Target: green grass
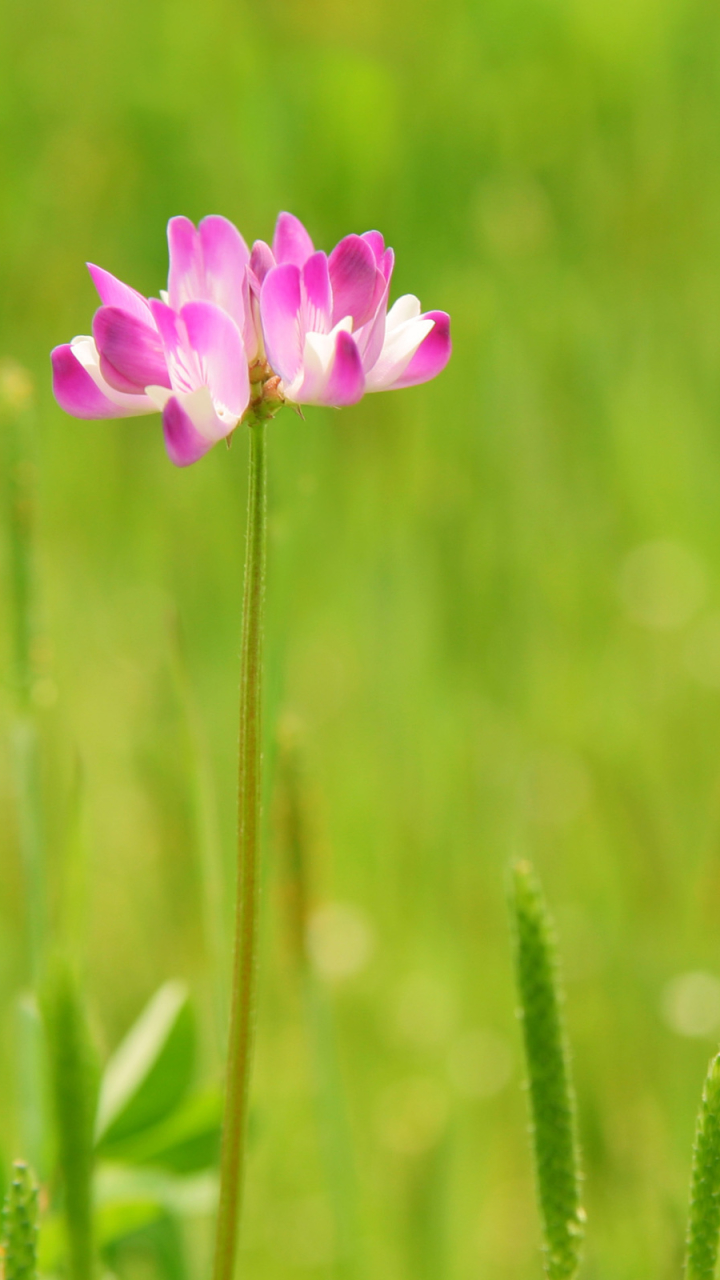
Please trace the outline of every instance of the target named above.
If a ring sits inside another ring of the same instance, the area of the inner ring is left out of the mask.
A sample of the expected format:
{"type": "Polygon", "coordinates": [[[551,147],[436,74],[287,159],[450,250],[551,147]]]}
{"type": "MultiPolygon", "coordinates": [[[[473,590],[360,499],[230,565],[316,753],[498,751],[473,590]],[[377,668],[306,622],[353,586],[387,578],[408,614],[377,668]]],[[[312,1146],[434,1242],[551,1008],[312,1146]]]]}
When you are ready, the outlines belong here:
{"type": "MultiPolygon", "coordinates": [[[[720,16],[703,0],[644,0],[601,7],[582,0],[425,0],[422,5],[276,0],[266,6],[221,2],[102,5],[10,2],[0,14],[0,353],[28,366],[37,386],[39,618],[35,649],[52,908],[81,760],[88,890],[82,946],[101,1047],[108,1053],[165,978],[187,979],[206,1009],[208,1073],[213,1069],[211,984],[204,951],[197,816],[172,648],[175,609],[210,762],[229,886],[234,844],[238,660],[247,450],[241,437],[184,473],[167,464],[156,419],[82,424],[65,417],[49,396],[48,348],[88,329],[95,300],[83,263],[94,260],[150,294],[165,285],[167,217],[228,214],[248,237],[269,236],[279,207],[299,213],[324,248],[348,231],[380,226],[397,251],[396,289],[452,312],[456,354],[437,383],[342,411],[284,412],[270,428],[266,761],[280,717],[290,712],[301,722],[313,841],[312,898],[356,905],[376,942],[366,968],[331,987],[339,1057],[355,1146],[364,1257],[373,1280],[414,1280],[431,1255],[434,1280],[531,1280],[541,1274],[504,900],[504,867],[518,851],[530,854],[558,916],[591,1230],[582,1276],[631,1280],[679,1273],[696,1103],[715,1038],[678,1037],[660,1012],[667,981],[696,968],[720,975],[720,730],[719,657],[706,624],[720,607],[720,16]],[[660,537],[682,543],[705,573],[705,596],[675,628],[642,624],[622,566],[635,546],[660,537]],[[478,1029],[498,1036],[514,1067],[493,1097],[468,1096],[466,1069],[478,1029]]],[[[299,994],[287,954],[270,803],[254,1135],[244,1249],[256,1280],[331,1275],[330,1215],[299,994]]],[[[0,609],[3,734],[0,740],[0,1145],[15,1155],[18,1085],[11,1049],[14,998],[29,982],[20,844],[11,769],[13,625],[0,609]]],[[[11,565],[4,539],[0,593],[11,598],[11,565]]]]}

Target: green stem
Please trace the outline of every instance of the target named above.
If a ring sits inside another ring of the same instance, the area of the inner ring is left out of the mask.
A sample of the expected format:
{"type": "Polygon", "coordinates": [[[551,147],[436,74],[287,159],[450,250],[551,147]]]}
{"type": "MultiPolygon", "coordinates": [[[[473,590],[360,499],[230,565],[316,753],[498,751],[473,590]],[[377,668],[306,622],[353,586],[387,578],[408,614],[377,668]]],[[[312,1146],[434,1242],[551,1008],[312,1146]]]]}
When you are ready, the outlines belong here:
{"type": "Polygon", "coordinates": [[[264,422],[255,420],[249,424],[250,450],[247,533],[241,657],[239,756],[237,906],[225,1103],[221,1157],[220,1196],[215,1251],[214,1280],[232,1280],[237,1246],[245,1155],[249,1085],[253,1042],[256,975],[260,819],[262,626],[264,595],[266,529],[266,472],[264,422]]]}

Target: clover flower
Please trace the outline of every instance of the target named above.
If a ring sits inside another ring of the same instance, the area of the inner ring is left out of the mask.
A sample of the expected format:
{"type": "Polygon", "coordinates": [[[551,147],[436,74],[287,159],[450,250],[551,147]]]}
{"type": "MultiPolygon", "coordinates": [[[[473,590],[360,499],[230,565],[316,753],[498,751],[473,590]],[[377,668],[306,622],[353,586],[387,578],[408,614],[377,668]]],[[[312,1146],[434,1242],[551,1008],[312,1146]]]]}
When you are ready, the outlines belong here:
{"type": "Polygon", "coordinates": [[[358,402],[366,392],[402,388],[427,381],[443,370],[450,356],[449,316],[439,310],[422,314],[419,300],[410,294],[399,299],[388,312],[389,289],[394,263],[393,250],[386,249],[382,235],[376,231],[344,237],[329,256],[314,249],[311,238],[300,222],[290,214],[280,213],[272,248],[260,241],[254,245],[250,261],[253,289],[259,293],[261,326],[269,363],[281,379],[280,389],[289,402],[341,406],[358,402]]]}
{"type": "Polygon", "coordinates": [[[88,267],[102,304],[93,317],[92,336],[80,336],[52,351],[54,395],[62,408],[78,418],[111,418],[161,412],[167,453],[175,464],[185,466],[197,460],[221,439],[230,436],[240,421],[253,415],[272,416],[282,403],[342,406],[357,402],[365,392],[405,387],[429,380],[442,370],[450,356],[449,316],[442,312],[421,313],[419,300],[408,294],[387,311],[394,256],[378,231],[344,237],[329,256],[315,249],[307,231],[295,216],[280,213],[271,246],[257,240],[251,254],[237,228],[222,216],[205,217],[196,228],[186,217],[171,218],[168,228],[170,262],[167,293],[149,300],[99,266],[88,267]]]}

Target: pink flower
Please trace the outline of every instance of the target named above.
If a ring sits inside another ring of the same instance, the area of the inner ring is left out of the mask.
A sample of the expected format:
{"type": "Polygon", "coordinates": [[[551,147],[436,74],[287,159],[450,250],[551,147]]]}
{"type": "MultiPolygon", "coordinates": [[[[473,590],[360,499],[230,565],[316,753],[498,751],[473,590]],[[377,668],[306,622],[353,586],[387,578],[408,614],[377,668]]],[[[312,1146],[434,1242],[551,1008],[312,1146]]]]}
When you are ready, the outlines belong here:
{"type": "Polygon", "coordinates": [[[54,393],[61,407],[78,418],[104,418],[161,412],[167,453],[178,466],[192,463],[232,432],[247,412],[271,416],[283,401],[341,406],[357,402],[365,392],[404,387],[429,380],[442,370],[450,357],[449,316],[437,311],[421,314],[419,301],[408,294],[387,310],[394,256],[377,230],[345,237],[328,256],[315,249],[308,233],[295,216],[280,213],[271,247],[257,240],[251,253],[234,225],[218,215],[203,219],[197,229],[186,217],[171,218],[168,227],[170,258],[168,292],[150,301],[103,269],[88,265],[102,304],[93,317],[92,336],[78,337],[52,351],[54,393]]]}
{"type": "Polygon", "coordinates": [[[419,300],[407,294],[387,310],[394,256],[378,231],[344,237],[328,257],[321,251],[316,252],[306,229],[291,215],[283,212],[278,220],[272,249],[261,241],[254,245],[250,260],[251,284],[260,297],[260,316],[266,353],[272,369],[281,377],[281,391],[290,402],[342,406],[357,402],[367,392],[411,386],[432,379],[445,367],[451,352],[448,314],[435,311],[422,314],[419,300]]]}
{"type": "Polygon", "coordinates": [[[78,337],[52,351],[54,393],[62,408],[79,418],[106,418],[162,412],[167,453],[178,466],[192,463],[233,431],[248,406],[250,395],[248,359],[257,355],[257,336],[249,301],[248,250],[238,230],[223,217],[206,217],[197,229],[185,218],[173,218],[168,225],[170,267],[167,294],[162,301],[149,300],[105,271],[89,264],[89,270],[103,304],[94,315],[92,337],[78,337]]]}

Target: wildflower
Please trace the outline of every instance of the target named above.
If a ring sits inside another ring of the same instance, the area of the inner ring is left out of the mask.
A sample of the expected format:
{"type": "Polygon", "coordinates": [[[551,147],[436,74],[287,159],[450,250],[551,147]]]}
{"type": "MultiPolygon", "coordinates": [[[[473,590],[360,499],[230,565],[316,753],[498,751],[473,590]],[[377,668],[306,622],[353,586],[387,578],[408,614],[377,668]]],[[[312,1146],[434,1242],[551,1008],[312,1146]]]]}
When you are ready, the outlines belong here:
{"type": "Polygon", "coordinates": [[[150,301],[100,267],[88,265],[102,304],[93,317],[92,336],[77,337],[52,351],[54,393],[61,407],[78,418],[108,418],[161,412],[166,447],[171,460],[180,466],[195,462],[219,440],[229,436],[243,418],[272,416],[285,401],[340,406],[355,403],[367,392],[404,387],[427,381],[443,369],[450,355],[449,317],[439,310],[422,314],[418,298],[406,294],[387,311],[394,256],[378,231],[344,237],[329,256],[315,249],[307,231],[295,216],[280,213],[271,247],[257,240],[251,253],[234,225],[218,215],[204,218],[197,228],[184,216],[171,219],[168,226],[170,262],[167,292],[150,301]]]}
{"type": "Polygon", "coordinates": [[[269,364],[282,379],[281,388],[287,400],[298,403],[313,403],[340,406],[355,403],[367,392],[411,386],[434,378],[444,367],[450,356],[449,316],[439,310],[422,314],[420,303],[413,295],[404,295],[387,311],[394,256],[378,231],[344,237],[329,256],[315,249],[307,232],[298,220],[283,212],[279,217],[272,248],[260,241],[254,245],[250,260],[251,284],[259,294],[262,331],[269,364]]]}
{"type": "Polygon", "coordinates": [[[79,418],[106,418],[162,412],[165,441],[170,459],[178,465],[191,464],[233,431],[251,400],[247,358],[257,354],[257,337],[249,303],[248,250],[238,230],[226,219],[214,216],[204,219],[197,230],[186,218],[172,218],[168,227],[170,262],[168,289],[162,300],[148,300],[104,270],[89,263],[89,270],[102,302],[93,319],[92,336],[78,337],[52,351],[54,393],[62,408],[79,418]]]}

